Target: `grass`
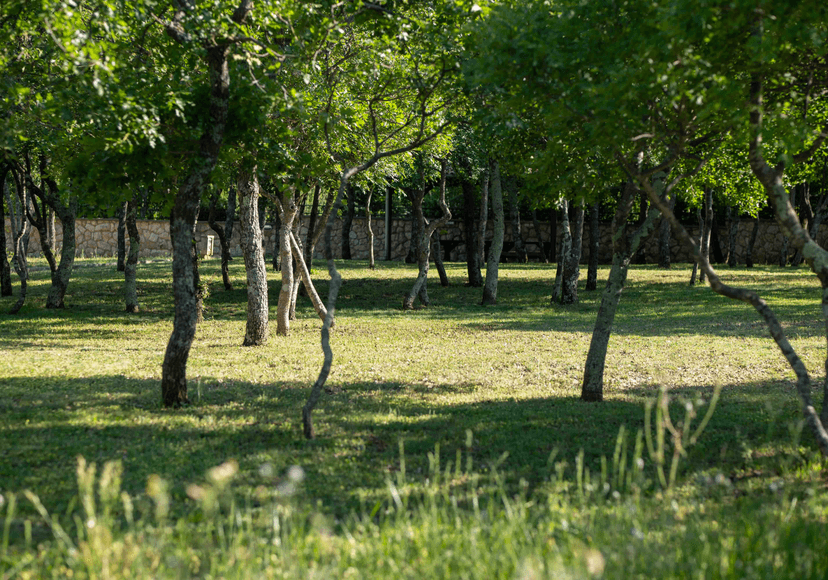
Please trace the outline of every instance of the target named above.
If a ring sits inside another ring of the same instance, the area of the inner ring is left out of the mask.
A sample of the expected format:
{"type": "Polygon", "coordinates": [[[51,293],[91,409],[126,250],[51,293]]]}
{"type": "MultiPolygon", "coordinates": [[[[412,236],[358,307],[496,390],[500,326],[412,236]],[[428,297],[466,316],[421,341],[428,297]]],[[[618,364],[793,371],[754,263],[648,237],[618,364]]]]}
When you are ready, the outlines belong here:
{"type": "MultiPolygon", "coordinates": [[[[403,312],[402,297],[416,276],[413,266],[382,262],[373,272],[362,262],[340,263],[344,279],[333,336],[334,369],[315,417],[317,440],[302,439],[300,409],[321,364],[318,321],[307,301],[300,301],[290,337],[272,337],[266,347],[241,348],[245,318],[244,271],[240,259],[231,263],[235,291],[223,291],[217,261],[203,262],[203,278],[211,284],[205,321],[199,328],[188,368],[192,405],[182,410],[161,409],[159,378],[172,315],[170,262],[159,261],[139,265],[140,315],[122,313],[122,281],[113,264],[82,260],[72,280],[65,311],[44,310],[49,273],[40,267],[33,274],[29,299],[20,316],[0,318],[0,492],[4,495],[9,542],[0,561],[3,580],[19,575],[117,574],[102,558],[151,577],[306,577],[314,567],[319,577],[636,577],[822,577],[826,569],[824,474],[809,433],[803,433],[791,373],[755,313],[702,287],[688,287],[689,269],[681,264],[668,271],[635,266],[623,295],[607,359],[605,403],[585,404],[578,399],[582,369],[600,295],[581,291],[581,303],[566,307],[548,305],[553,265],[502,265],[497,307],[479,307],[481,290],[463,286],[464,264],[447,264],[451,287],[430,286],[431,308],[403,312]],[[673,421],[682,419],[686,404],[710,399],[716,385],[722,388],[720,401],[704,433],[679,464],[677,486],[662,490],[649,452],[634,452],[635,433],[644,426],[644,405],[669,388],[673,421]],[[135,521],[128,525],[123,500],[112,501],[112,515],[88,514],[78,490],[78,455],[98,465],[117,460],[123,471],[112,497],[124,492],[135,504],[135,521]],[[235,473],[226,488],[204,474],[229,459],[235,473]],[[46,519],[21,492],[32,489],[50,514],[46,519]],[[302,466],[304,478],[294,491],[288,474],[292,466],[302,466]],[[71,533],[71,548],[48,523],[52,518],[71,533]],[[82,522],[98,520],[104,537],[94,540],[82,522]],[[616,446],[623,427],[628,449],[623,462],[616,446]],[[646,464],[634,482],[618,475],[638,470],[637,458],[646,464]],[[158,503],[170,502],[168,515],[155,513],[158,503]],[[272,512],[287,522],[275,533],[272,512]],[[193,482],[209,491],[191,498],[193,482]]],[[[801,355],[820,382],[826,351],[818,282],[804,270],[759,267],[722,271],[725,281],[757,289],[776,310],[801,355]]],[[[325,271],[317,264],[320,294],[326,295],[325,271]]],[[[280,282],[271,274],[272,313],[280,282]]],[[[0,311],[8,310],[15,298],[2,298],[0,311]]]]}

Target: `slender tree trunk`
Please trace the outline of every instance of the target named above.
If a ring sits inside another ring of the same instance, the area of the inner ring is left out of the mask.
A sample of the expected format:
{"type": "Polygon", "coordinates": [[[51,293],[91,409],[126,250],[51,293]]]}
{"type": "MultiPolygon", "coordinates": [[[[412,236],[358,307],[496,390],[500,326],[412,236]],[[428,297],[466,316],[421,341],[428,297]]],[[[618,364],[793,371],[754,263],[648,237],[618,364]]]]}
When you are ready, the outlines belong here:
{"type": "Polygon", "coordinates": [[[296,264],[303,284],[310,298],[314,308],[320,318],[324,321],[327,313],[325,306],[318,294],[312,282],[311,276],[304,259],[303,253],[296,237],[291,233],[291,244],[293,252],[297,259],[296,264]]]}
{"type": "Polygon", "coordinates": [[[580,271],[580,262],[582,250],[582,245],[584,218],[584,209],[582,204],[575,205],[574,216],[574,227],[571,236],[572,239],[570,252],[564,265],[564,269],[562,279],[561,304],[571,304],[576,303],[578,299],[577,292],[577,287],[580,271]]]}
{"type": "Polygon", "coordinates": [[[569,205],[568,200],[563,199],[560,213],[560,219],[563,230],[558,253],[558,260],[556,268],[556,275],[551,300],[552,305],[561,301],[563,284],[564,270],[565,265],[571,253],[572,238],[569,220],[569,205]]]}
{"type": "Polygon", "coordinates": [[[468,279],[468,285],[474,287],[481,287],[483,283],[481,268],[481,264],[479,242],[478,224],[475,220],[477,211],[476,200],[474,183],[464,179],[461,183],[461,187],[463,195],[463,208],[464,240],[466,248],[466,256],[468,279]]]}
{"type": "MultiPolygon", "coordinates": [[[[658,243],[659,251],[658,267],[662,269],[671,269],[671,256],[670,245],[672,237],[671,234],[671,224],[666,218],[662,218],[659,225],[658,243]]],[[[665,201],[670,209],[674,210],[677,195],[673,192],[665,201]]]]}
{"type": "MultiPolygon", "coordinates": [[[[307,231],[304,248],[304,260],[307,266],[311,268],[314,253],[316,238],[317,221],[319,210],[319,205],[321,190],[321,184],[318,180],[315,185],[312,200],[312,206],[309,218],[307,231]]],[[[318,222],[321,224],[324,222],[318,222]]]]}
{"type": "MultiPolygon", "coordinates": [[[[698,242],[700,249],[705,237],[705,222],[702,216],[702,209],[700,207],[696,209],[698,226],[699,228],[699,235],[698,242]]],[[[691,286],[695,286],[699,268],[699,261],[697,258],[694,263],[689,284],[691,286]]]]}
{"type": "Polygon", "coordinates": [[[509,189],[510,214],[511,220],[512,238],[514,245],[514,249],[517,255],[518,262],[525,263],[528,261],[528,255],[522,235],[521,228],[518,184],[516,178],[508,179],[509,189]]]}
{"type": "Polygon", "coordinates": [[[292,195],[285,193],[281,202],[280,213],[281,226],[279,237],[279,241],[281,272],[281,286],[277,309],[277,336],[288,336],[290,327],[290,310],[293,298],[294,277],[293,266],[293,257],[291,249],[290,239],[293,222],[298,212],[296,201],[292,195]]]}
{"type": "MultiPolygon", "coordinates": [[[[701,251],[703,259],[709,261],[711,241],[711,236],[713,228],[713,192],[712,188],[706,188],[704,195],[704,208],[705,214],[704,229],[701,244],[701,251]]],[[[702,284],[706,279],[705,269],[701,269],[699,279],[702,284]]]]}
{"type": "MultiPolygon", "coordinates": [[[[0,169],[0,296],[4,297],[13,295],[13,290],[11,278],[11,268],[8,260],[5,224],[4,198],[6,198],[7,178],[11,170],[8,165],[3,165],[0,169]]],[[[12,225],[12,230],[13,240],[15,230],[13,222],[12,225]]]]}
{"type": "Polygon", "coordinates": [[[281,249],[282,229],[283,225],[281,219],[281,212],[278,208],[272,215],[273,222],[272,227],[274,234],[274,247],[272,259],[272,267],[274,271],[281,271],[281,249]]]}
{"type": "Polygon", "coordinates": [[[337,194],[333,192],[328,195],[328,197],[324,209],[318,221],[319,226],[314,228],[314,232],[310,248],[306,251],[312,256],[319,241],[325,233],[329,218],[332,212],[337,194]]]}
{"type": "Polygon", "coordinates": [[[544,243],[542,234],[537,217],[537,210],[533,209],[532,212],[532,220],[538,247],[542,262],[547,264],[549,261],[545,250],[544,243]]]}
{"type": "Polygon", "coordinates": [[[179,406],[189,402],[187,393],[186,366],[190,350],[195,334],[198,315],[196,289],[193,276],[192,237],[202,194],[216,164],[222,143],[227,119],[229,100],[229,71],[227,63],[227,46],[218,46],[205,49],[205,56],[210,78],[209,114],[199,142],[199,150],[179,188],[173,205],[170,231],[173,251],[173,292],[175,300],[175,312],[172,333],[168,343],[162,368],[162,399],[165,406],[179,406]]]}
{"type": "Polygon", "coordinates": [[[347,193],[347,203],[345,216],[343,217],[341,244],[342,250],[342,258],[345,260],[349,260],[352,258],[350,242],[350,236],[353,220],[355,216],[356,202],[356,194],[354,188],[350,187],[347,193]]]}
{"type": "Polygon", "coordinates": [[[738,212],[733,210],[733,208],[727,207],[729,225],[728,246],[728,258],[727,262],[728,266],[732,268],[737,266],[736,247],[736,242],[740,219],[738,212]]]}
{"type": "Polygon", "coordinates": [[[505,232],[505,221],[501,182],[498,162],[494,161],[490,164],[491,196],[492,210],[494,218],[492,245],[489,252],[483,294],[482,305],[492,305],[497,303],[498,267],[503,247],[505,232]]]}
{"type": "Polygon", "coordinates": [[[439,230],[435,231],[433,236],[434,252],[434,260],[440,280],[441,287],[447,287],[450,285],[444,265],[443,261],[441,241],[441,235],[439,230]]]}
{"type": "Polygon", "coordinates": [[[13,256],[12,261],[15,271],[20,279],[20,293],[18,299],[8,314],[14,315],[20,312],[25,302],[27,293],[28,279],[28,271],[26,250],[23,242],[28,233],[30,226],[28,220],[25,218],[24,209],[28,203],[28,196],[25,184],[19,177],[15,175],[15,183],[18,197],[20,201],[21,212],[19,212],[19,219],[14,236],[13,256]]]}
{"type": "Polygon", "coordinates": [[[125,311],[129,313],[139,313],[139,306],[137,292],[137,267],[140,248],[140,236],[136,221],[137,208],[139,201],[137,192],[131,201],[126,204],[125,211],[125,225],[129,238],[129,252],[125,262],[124,275],[125,283],[124,287],[125,291],[125,311]]]}
{"type": "Polygon", "coordinates": [[[373,193],[373,188],[371,188],[368,193],[366,204],[366,225],[368,237],[369,267],[371,270],[375,269],[374,242],[374,235],[371,220],[372,216],[370,206],[373,193]]]}
{"type": "Polygon", "coordinates": [[[260,191],[256,167],[241,169],[237,176],[237,187],[240,210],[239,220],[241,243],[245,265],[247,281],[247,319],[243,346],[260,346],[267,342],[269,331],[268,295],[266,265],[262,241],[262,231],[260,227],[259,201],[260,191]]]}
{"type": "MultiPolygon", "coordinates": [[[[228,197],[226,207],[225,221],[223,229],[227,247],[227,261],[232,261],[232,256],[230,252],[230,246],[232,243],[232,239],[234,228],[234,224],[236,209],[237,194],[235,187],[231,186],[228,190],[228,197]]],[[[224,250],[222,250],[222,259],[224,262],[224,250]]],[[[227,290],[231,290],[232,288],[227,288],[227,284],[224,285],[227,290]]]]}
{"type": "MultiPolygon", "coordinates": [[[[612,226],[613,236],[613,262],[602,297],[585,364],[581,396],[583,401],[603,401],[603,381],[608,344],[621,295],[626,279],[628,270],[632,257],[638,248],[651,233],[659,211],[650,211],[642,224],[639,225],[631,236],[627,236],[627,219],[631,210],[637,189],[632,181],[628,181],[615,213],[612,226]]],[[[639,163],[642,157],[639,153],[639,163]]]]}
{"type": "MultiPolygon", "coordinates": [[[[223,286],[226,291],[233,290],[229,275],[230,247],[230,242],[226,233],[226,229],[220,225],[216,219],[216,212],[220,191],[216,190],[210,200],[208,218],[208,223],[219,239],[221,255],[221,269],[223,286]]],[[[235,189],[231,189],[231,190],[235,198],[235,189]]]]}
{"type": "Polygon", "coordinates": [[[123,202],[120,206],[118,212],[117,241],[117,265],[116,267],[118,272],[124,272],[126,267],[125,263],[126,257],[126,215],[128,202],[123,202]]]}
{"type": "MultiPolygon", "coordinates": [[[[489,184],[490,186],[490,172],[488,167],[484,172],[481,178],[481,191],[480,214],[478,229],[478,242],[479,262],[481,266],[486,262],[485,247],[486,232],[488,224],[489,184]]],[[[481,286],[482,284],[482,274],[481,276],[481,286]]]]}
{"type": "Polygon", "coordinates": [[[754,264],[753,259],[753,251],[757,237],[759,228],[759,219],[758,217],[753,220],[753,225],[749,239],[746,249],[745,256],[746,268],[752,268],[754,264]]]}
{"type": "Polygon", "coordinates": [[[586,287],[586,291],[593,291],[597,289],[598,256],[600,247],[600,202],[596,202],[591,206],[590,217],[590,234],[589,238],[590,250],[586,287]]]}

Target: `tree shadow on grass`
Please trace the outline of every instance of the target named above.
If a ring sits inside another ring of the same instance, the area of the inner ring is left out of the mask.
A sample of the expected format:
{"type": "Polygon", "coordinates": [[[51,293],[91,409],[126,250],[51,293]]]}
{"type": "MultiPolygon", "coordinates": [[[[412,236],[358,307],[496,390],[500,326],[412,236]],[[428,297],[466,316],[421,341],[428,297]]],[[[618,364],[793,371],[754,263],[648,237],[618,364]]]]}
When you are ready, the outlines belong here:
{"type": "MultiPolygon", "coordinates": [[[[312,442],[302,438],[300,412],[310,385],[295,383],[254,384],[240,381],[220,383],[207,377],[191,382],[192,406],[177,410],[161,409],[157,381],[114,376],[101,376],[80,380],[11,378],[0,382],[0,456],[0,491],[33,489],[53,513],[64,514],[76,492],[75,473],[78,455],[100,465],[113,459],[124,463],[124,488],[136,497],[142,494],[149,474],[158,473],[170,483],[176,514],[187,504],[186,484],[203,481],[206,470],[232,457],[240,463],[238,483],[244,491],[279,481],[259,475],[260,466],[268,463],[279,477],[293,464],[306,469],[305,497],[322,502],[324,509],[341,516],[385,496],[386,483],[400,468],[399,444],[404,443],[409,479],[423,481],[428,475],[428,455],[440,445],[444,465],[461,449],[463,466],[469,453],[477,471],[486,472],[507,452],[508,457],[499,468],[510,490],[517,492],[522,479],[532,488],[542,485],[554,471],[549,455],[557,450],[556,461],[567,461],[570,476],[579,449],[592,473],[600,469],[601,457],[612,457],[622,424],[632,439],[643,424],[643,400],[656,397],[654,390],[644,390],[598,404],[583,402],[572,396],[444,404],[446,394],[468,395],[476,389],[471,385],[438,384],[430,387],[400,383],[332,383],[313,417],[318,435],[312,442]],[[473,432],[472,448],[466,448],[467,431],[473,432]]],[[[727,472],[744,468],[751,459],[749,451],[792,444],[790,426],[798,422],[798,403],[784,398],[785,385],[727,385],[709,427],[684,464],[695,470],[715,467],[727,472]]],[[[711,389],[691,389],[674,392],[673,416],[680,418],[685,400],[709,397],[711,389]]],[[[34,509],[24,505],[21,513],[31,518],[34,509]]],[[[803,444],[814,447],[807,432],[803,444]]]]}

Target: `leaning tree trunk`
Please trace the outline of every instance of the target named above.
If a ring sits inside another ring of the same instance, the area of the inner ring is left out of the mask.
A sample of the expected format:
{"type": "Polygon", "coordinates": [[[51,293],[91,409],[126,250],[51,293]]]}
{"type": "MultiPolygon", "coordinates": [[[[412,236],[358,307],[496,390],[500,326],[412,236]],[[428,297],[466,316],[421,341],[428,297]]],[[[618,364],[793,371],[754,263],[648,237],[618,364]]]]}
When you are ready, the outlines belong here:
{"type": "Polygon", "coordinates": [[[729,221],[728,246],[728,256],[727,263],[729,267],[736,267],[737,263],[736,252],[736,242],[740,219],[739,213],[728,206],[727,210],[729,221]]]}
{"type": "Polygon", "coordinates": [[[247,281],[247,319],[243,346],[259,346],[265,344],[268,338],[269,328],[268,295],[266,265],[259,216],[259,199],[260,191],[256,166],[240,170],[237,177],[237,187],[240,210],[239,220],[241,244],[245,265],[247,281]]]}
{"type": "MultiPolygon", "coordinates": [[[[480,213],[479,222],[477,230],[478,236],[478,242],[479,262],[481,265],[486,262],[485,245],[486,232],[488,224],[489,187],[490,183],[490,172],[487,167],[481,178],[481,192],[480,213]]],[[[481,277],[481,286],[482,284],[482,275],[481,277]]]]}
{"type": "Polygon", "coordinates": [[[549,263],[548,257],[545,250],[543,238],[541,230],[539,223],[537,219],[537,210],[533,208],[532,213],[532,218],[533,226],[541,259],[543,263],[549,263]]]}
{"type": "Polygon", "coordinates": [[[591,208],[590,215],[590,233],[589,238],[590,250],[588,268],[587,280],[585,288],[586,291],[593,291],[597,289],[598,256],[600,247],[600,202],[594,202],[591,208]]]}
{"type": "MultiPolygon", "coordinates": [[[[208,223],[211,228],[219,238],[221,257],[221,269],[223,286],[226,291],[232,291],[232,286],[229,275],[229,262],[231,258],[230,254],[229,239],[226,233],[226,229],[220,225],[216,219],[216,210],[220,192],[218,189],[211,198],[209,206],[208,219],[208,223]]],[[[232,190],[235,198],[235,189],[230,189],[232,190]]]]}
{"type": "Polygon", "coordinates": [[[632,236],[627,236],[627,219],[631,210],[637,189],[631,180],[626,185],[624,194],[619,202],[613,221],[613,262],[602,297],[585,364],[581,395],[583,401],[603,401],[603,381],[607,350],[613,324],[631,260],[635,252],[651,233],[659,211],[650,211],[642,224],[638,226],[632,236]]]}
{"type": "Polygon", "coordinates": [[[117,238],[117,263],[116,268],[118,272],[124,272],[126,267],[126,213],[128,210],[127,206],[129,202],[124,202],[119,206],[118,215],[117,238]]]}
{"type": "MultiPolygon", "coordinates": [[[[670,269],[671,265],[671,255],[670,246],[672,237],[671,234],[671,224],[666,218],[662,218],[659,225],[658,244],[659,250],[658,267],[662,269],[670,269]]],[[[676,198],[676,194],[671,194],[666,202],[671,211],[675,208],[676,198]]]]}
{"type": "Polygon", "coordinates": [[[528,261],[528,255],[522,235],[520,215],[519,194],[517,179],[513,178],[508,180],[509,186],[509,195],[512,238],[518,262],[525,263],[528,261]]]}
{"type": "Polygon", "coordinates": [[[326,308],[314,286],[306,263],[304,259],[303,253],[296,237],[291,232],[291,244],[296,261],[296,265],[299,271],[302,283],[306,290],[315,310],[320,318],[324,321],[327,313],[326,308]]]}
{"type": "Polygon", "coordinates": [[[561,304],[572,304],[577,302],[577,287],[580,271],[580,262],[582,251],[582,243],[584,219],[584,209],[582,204],[578,204],[575,208],[574,214],[574,227],[571,236],[572,239],[570,251],[565,263],[562,277],[561,304]]]}
{"type": "Polygon", "coordinates": [[[558,251],[558,260],[556,269],[556,273],[551,300],[552,304],[559,303],[561,298],[563,283],[564,266],[569,258],[571,250],[572,240],[569,218],[569,207],[568,200],[563,199],[560,214],[561,224],[563,228],[563,232],[560,243],[560,247],[558,251]]]}
{"type": "Polygon", "coordinates": [[[480,287],[483,283],[481,268],[478,227],[476,220],[476,200],[474,184],[467,179],[460,182],[463,195],[463,210],[464,240],[466,248],[466,258],[468,278],[468,285],[474,287],[480,287]]]}
{"type": "Polygon", "coordinates": [[[194,267],[192,253],[192,236],[203,191],[211,176],[219,155],[226,125],[229,105],[229,72],[226,46],[215,46],[205,49],[205,57],[210,79],[210,91],[209,108],[199,143],[199,149],[181,183],[173,205],[170,231],[173,253],[173,291],[175,302],[173,330],[168,343],[162,368],[162,399],[165,406],[179,406],[189,402],[187,393],[186,366],[195,334],[198,314],[197,305],[197,292],[194,282],[194,267]]]}
{"type": "Polygon", "coordinates": [[[758,234],[759,226],[759,218],[757,217],[753,220],[753,225],[745,253],[745,262],[747,268],[751,268],[754,266],[753,257],[753,252],[758,234]]]}
{"type": "Polygon", "coordinates": [[[129,252],[125,262],[124,274],[125,278],[125,310],[129,313],[139,313],[139,308],[137,292],[137,267],[140,248],[140,236],[136,221],[137,207],[139,199],[136,193],[132,200],[126,204],[125,211],[125,225],[129,238],[129,252]]]}
{"type": "MultiPolygon", "coordinates": [[[[11,268],[8,260],[6,234],[5,225],[4,196],[6,189],[6,180],[11,168],[5,165],[0,170],[0,296],[4,297],[13,295],[13,291],[11,277],[11,268]]],[[[15,232],[14,225],[11,230],[15,232]]]]}
{"type": "Polygon", "coordinates": [[[505,232],[505,220],[502,193],[502,189],[498,162],[494,161],[490,167],[490,187],[492,210],[494,217],[492,245],[489,252],[482,301],[482,305],[492,305],[497,303],[498,267],[503,247],[505,232]]]}

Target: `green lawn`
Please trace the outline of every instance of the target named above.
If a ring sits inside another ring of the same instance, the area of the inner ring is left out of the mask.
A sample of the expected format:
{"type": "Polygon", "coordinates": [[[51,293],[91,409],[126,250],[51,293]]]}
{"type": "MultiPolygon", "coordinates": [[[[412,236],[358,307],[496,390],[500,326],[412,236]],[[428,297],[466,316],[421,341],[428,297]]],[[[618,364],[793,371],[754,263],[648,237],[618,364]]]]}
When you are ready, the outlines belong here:
{"type": "MultiPolygon", "coordinates": [[[[216,259],[203,262],[201,271],[211,290],[188,364],[192,406],[173,411],[160,407],[161,362],[171,327],[171,263],[162,261],[139,265],[140,315],[123,313],[122,279],[112,263],[79,260],[63,311],[44,310],[49,274],[37,260],[26,306],[18,317],[0,316],[0,494],[18,499],[12,516],[4,505],[10,546],[0,560],[2,579],[30,572],[35,577],[73,570],[94,576],[85,560],[67,555],[21,490],[33,489],[49,512],[79,537],[76,473],[79,455],[99,466],[116,459],[123,465],[123,488],[149,520],[148,477],[157,473],[169,486],[170,520],[198,525],[205,508],[186,496],[189,483],[204,483],[207,470],[229,459],[238,463],[231,494],[251,514],[261,507],[257,492],[287,483],[288,468],[300,465],[306,477],[291,499],[304,566],[319,564],[322,577],[408,576],[369,550],[375,569],[353,555],[354,547],[395,537],[443,537],[447,568],[431,569],[408,553],[411,576],[477,577],[466,541],[482,520],[472,507],[477,496],[488,499],[491,515],[481,533],[502,549],[503,537],[524,534],[513,551],[482,550],[504,565],[488,564],[495,576],[551,577],[601,575],[591,559],[598,550],[606,577],[692,576],[688,562],[701,557],[703,577],[779,577],[780,568],[803,577],[823,577],[828,540],[808,530],[824,525],[823,471],[811,437],[802,428],[790,370],[754,311],[699,287],[688,287],[689,266],[632,268],[610,341],[604,403],[589,405],[578,400],[582,370],[600,294],[581,292],[578,306],[549,306],[554,265],[501,265],[497,307],[480,307],[481,289],[464,287],[465,264],[446,264],[452,285],[441,289],[434,274],[429,290],[433,306],[412,312],[401,310],[402,297],[416,277],[415,266],[381,262],[374,272],[358,261],[338,264],[344,278],[332,340],[334,368],[315,416],[316,440],[302,439],[301,407],[320,367],[319,324],[307,299],[301,299],[289,338],[272,336],[266,347],[244,348],[245,300],[243,262],[237,258],[230,268],[236,290],[224,292],[216,259]],[[644,404],[668,387],[674,422],[682,420],[686,403],[710,398],[716,385],[722,387],[721,399],[705,432],[680,463],[677,488],[664,495],[647,452],[643,471],[632,487],[613,480],[612,462],[621,426],[627,433],[631,466],[635,434],[644,426],[644,404]],[[742,530],[725,543],[736,553],[756,554],[755,572],[721,562],[728,550],[712,543],[726,522],[742,530]],[[630,526],[680,517],[686,523],[648,535],[654,545],[630,548],[630,526]],[[770,522],[778,522],[779,554],[761,542],[770,522]],[[817,556],[786,561],[787,542],[817,556]],[[395,481],[413,505],[398,506],[388,482],[395,481]],[[699,551],[678,556],[690,532],[699,551]],[[656,550],[663,574],[648,563],[648,550],[656,550]],[[561,519],[583,526],[573,536],[561,519]],[[401,445],[405,450],[405,482],[401,473],[401,445]],[[513,500],[512,516],[497,516],[513,500]],[[642,512],[630,516],[630,501],[642,512]]],[[[759,268],[721,271],[723,281],[755,289],[774,307],[817,384],[821,384],[826,347],[818,281],[803,269],[759,268]]],[[[255,548],[255,568],[234,568],[231,560],[242,557],[224,545],[216,562],[174,566],[146,564],[148,577],[231,576],[250,570],[291,573],[286,561],[269,567],[255,548]]],[[[326,270],[317,262],[318,290],[327,295],[326,270]]],[[[279,287],[278,274],[271,274],[272,316],[279,287]]],[[[0,299],[0,312],[10,309],[14,297],[0,299]]]]}

